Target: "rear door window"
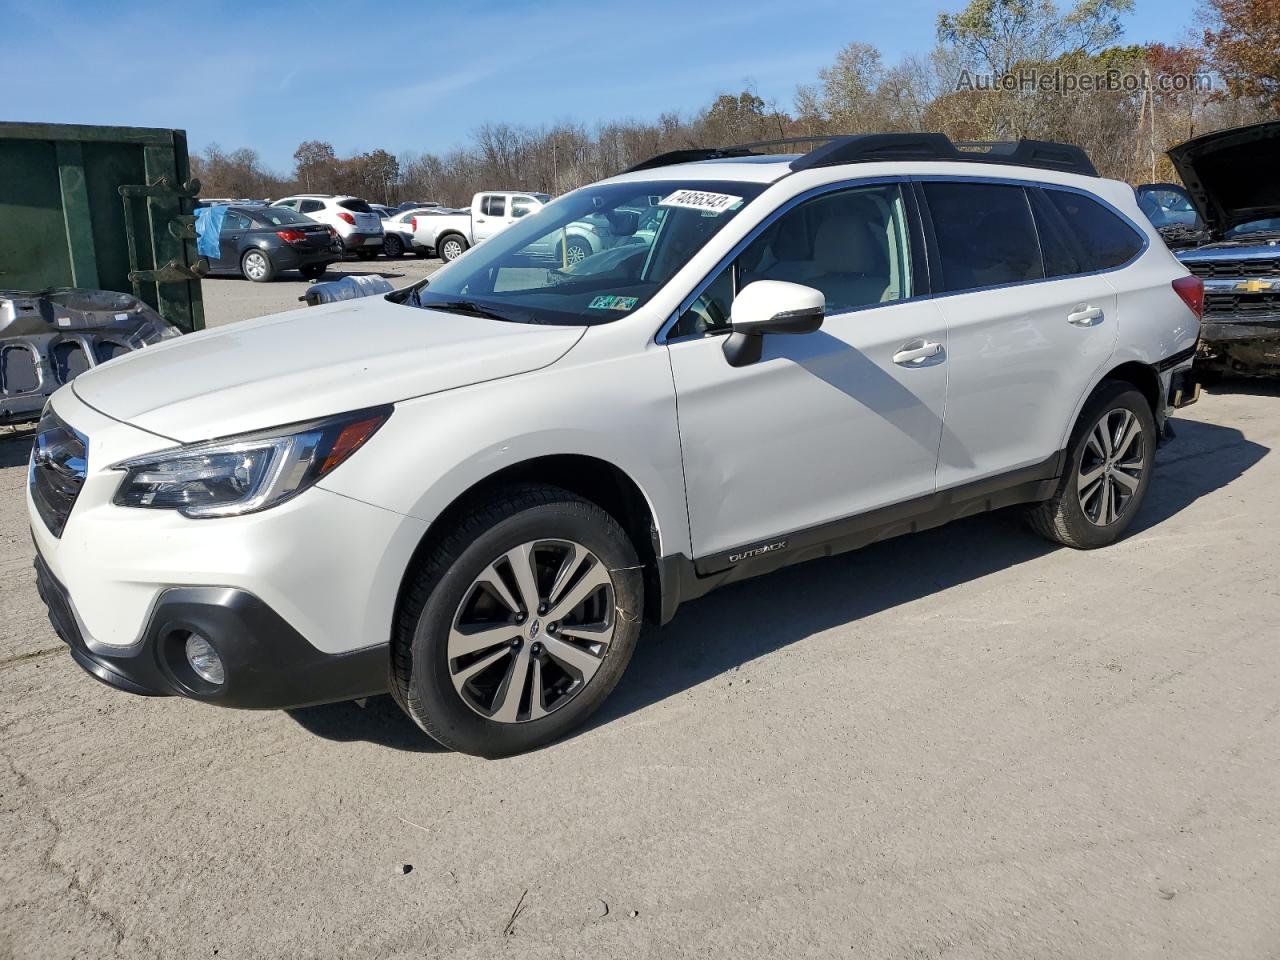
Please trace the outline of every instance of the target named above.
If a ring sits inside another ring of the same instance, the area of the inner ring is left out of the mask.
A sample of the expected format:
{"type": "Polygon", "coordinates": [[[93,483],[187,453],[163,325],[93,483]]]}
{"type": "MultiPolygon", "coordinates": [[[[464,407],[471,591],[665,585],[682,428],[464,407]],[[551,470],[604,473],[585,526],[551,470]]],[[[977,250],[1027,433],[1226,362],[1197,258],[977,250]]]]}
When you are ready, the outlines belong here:
{"type": "Polygon", "coordinates": [[[1022,186],[971,182],[931,182],[922,184],[933,222],[941,265],[941,291],[953,292],[1041,279],[1045,276],[1039,244],[1026,190],[1022,186]]]}
{"type": "Polygon", "coordinates": [[[1096,200],[1078,193],[1055,189],[1044,189],[1045,194],[1061,216],[1074,237],[1081,253],[1083,273],[1115,268],[1133,259],[1142,249],[1143,239],[1131,226],[1096,200]]]}
{"type": "Polygon", "coordinates": [[[317,212],[323,210],[323,203],[318,200],[302,200],[299,208],[301,213],[306,214],[317,212]]]}
{"type": "Polygon", "coordinates": [[[1073,236],[1057,211],[1041,190],[1032,190],[1030,194],[1035,223],[1042,253],[1046,278],[1064,277],[1089,272],[1082,267],[1082,259],[1073,236]]]}
{"type": "Polygon", "coordinates": [[[482,200],[482,213],[487,216],[496,217],[503,217],[505,213],[506,198],[502,196],[491,196],[485,196],[482,200]]]}

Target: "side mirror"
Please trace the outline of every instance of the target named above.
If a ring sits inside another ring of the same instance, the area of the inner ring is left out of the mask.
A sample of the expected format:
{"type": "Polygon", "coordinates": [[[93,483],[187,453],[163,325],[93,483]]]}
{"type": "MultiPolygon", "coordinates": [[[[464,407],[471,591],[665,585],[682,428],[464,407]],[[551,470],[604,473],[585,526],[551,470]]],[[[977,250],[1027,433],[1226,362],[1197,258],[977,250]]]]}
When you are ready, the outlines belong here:
{"type": "Polygon", "coordinates": [[[731,366],[738,367],[755,363],[761,358],[764,334],[801,334],[815,332],[822,326],[825,310],[825,296],[820,290],[798,284],[780,281],[760,280],[749,284],[734,298],[730,319],[732,332],[723,347],[725,356],[731,366]]]}

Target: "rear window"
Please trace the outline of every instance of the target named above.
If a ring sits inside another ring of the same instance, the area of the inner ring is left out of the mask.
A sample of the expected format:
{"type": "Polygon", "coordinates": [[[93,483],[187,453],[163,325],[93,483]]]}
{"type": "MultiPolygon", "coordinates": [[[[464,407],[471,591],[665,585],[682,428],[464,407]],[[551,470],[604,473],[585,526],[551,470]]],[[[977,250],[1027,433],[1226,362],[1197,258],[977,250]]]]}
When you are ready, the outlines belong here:
{"type": "Polygon", "coordinates": [[[1044,271],[1034,223],[1025,190],[1019,186],[978,183],[926,182],[924,186],[941,260],[943,291],[952,292],[1044,278],[1044,271]]]}
{"type": "Polygon", "coordinates": [[[362,213],[374,213],[370,206],[365,200],[356,198],[351,198],[338,201],[337,205],[347,210],[362,213]]]}
{"type": "Polygon", "coordinates": [[[252,217],[261,224],[267,226],[277,226],[302,223],[312,223],[311,219],[290,209],[282,207],[272,207],[253,211],[252,217]]]}
{"type": "Polygon", "coordinates": [[[1054,189],[1044,189],[1045,193],[1065,222],[1078,246],[1082,272],[1090,272],[1115,268],[1133,259],[1140,251],[1143,245],[1142,237],[1122,219],[1098,202],[1082,194],[1054,189]]]}

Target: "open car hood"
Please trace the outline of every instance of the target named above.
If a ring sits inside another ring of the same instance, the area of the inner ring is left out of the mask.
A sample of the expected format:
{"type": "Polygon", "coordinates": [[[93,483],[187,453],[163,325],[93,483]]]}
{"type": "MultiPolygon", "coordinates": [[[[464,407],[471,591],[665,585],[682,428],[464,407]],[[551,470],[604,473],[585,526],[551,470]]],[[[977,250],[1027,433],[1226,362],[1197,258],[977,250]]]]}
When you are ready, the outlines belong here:
{"type": "Polygon", "coordinates": [[[1187,141],[1170,149],[1168,153],[1203,221],[1217,235],[1235,226],[1256,220],[1280,217],[1280,120],[1213,132],[1187,141]]]}
{"type": "Polygon", "coordinates": [[[307,420],[524,373],[555,363],[580,339],[586,327],[524,325],[411,307],[368,296],[299,310],[174,338],[118,358],[77,377],[72,387],[82,400],[106,415],[171,439],[191,442],[307,420]]]}

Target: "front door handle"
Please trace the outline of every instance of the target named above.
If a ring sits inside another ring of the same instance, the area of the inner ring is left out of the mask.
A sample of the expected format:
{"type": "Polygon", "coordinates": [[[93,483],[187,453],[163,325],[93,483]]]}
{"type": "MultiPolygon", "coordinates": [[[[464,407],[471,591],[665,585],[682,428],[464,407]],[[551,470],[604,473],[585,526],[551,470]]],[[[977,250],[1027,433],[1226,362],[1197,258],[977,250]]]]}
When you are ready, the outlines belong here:
{"type": "Polygon", "coordinates": [[[1087,307],[1081,305],[1067,315],[1068,322],[1076,326],[1089,327],[1101,322],[1103,318],[1103,309],[1095,307],[1087,307]]]}
{"type": "Polygon", "coordinates": [[[942,349],[941,343],[923,340],[914,340],[905,344],[891,357],[894,363],[906,366],[921,366],[927,360],[939,354],[942,349]]]}

